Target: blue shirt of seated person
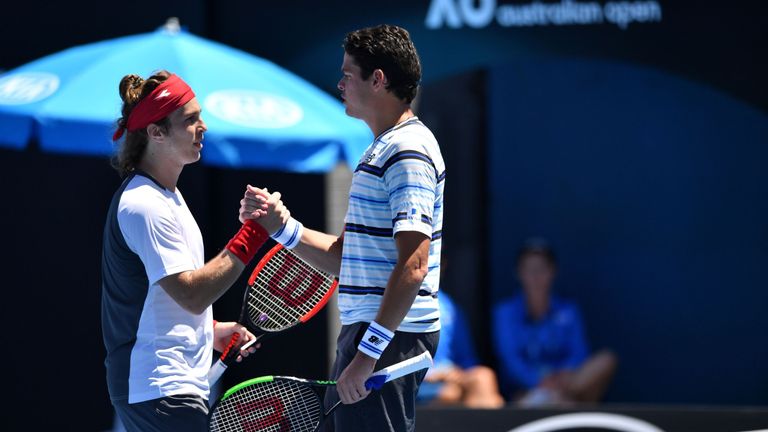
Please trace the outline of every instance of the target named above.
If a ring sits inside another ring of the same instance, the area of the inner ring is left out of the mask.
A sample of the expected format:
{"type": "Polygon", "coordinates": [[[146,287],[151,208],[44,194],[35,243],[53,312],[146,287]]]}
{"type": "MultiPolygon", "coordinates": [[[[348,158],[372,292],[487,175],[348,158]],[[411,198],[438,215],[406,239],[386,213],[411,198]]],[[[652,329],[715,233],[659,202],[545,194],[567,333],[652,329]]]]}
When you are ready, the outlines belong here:
{"type": "Polygon", "coordinates": [[[562,370],[570,370],[578,368],[588,358],[588,349],[584,334],[581,315],[576,304],[554,296],[550,297],[548,310],[541,317],[535,318],[529,313],[524,295],[518,295],[500,303],[493,310],[493,333],[494,347],[499,365],[499,373],[502,386],[508,393],[523,390],[528,390],[538,386],[542,379],[552,373],[562,370]]]}

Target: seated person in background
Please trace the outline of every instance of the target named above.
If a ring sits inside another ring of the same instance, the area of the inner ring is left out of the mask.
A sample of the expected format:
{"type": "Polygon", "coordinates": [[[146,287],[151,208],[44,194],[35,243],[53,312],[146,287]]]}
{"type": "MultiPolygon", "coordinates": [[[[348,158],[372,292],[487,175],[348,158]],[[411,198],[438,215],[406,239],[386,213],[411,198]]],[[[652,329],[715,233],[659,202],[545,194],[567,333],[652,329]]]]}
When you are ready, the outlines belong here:
{"type": "Polygon", "coordinates": [[[445,292],[441,290],[438,298],[439,302],[441,326],[440,340],[434,360],[434,364],[429,370],[417,396],[417,402],[421,404],[442,405],[460,405],[473,408],[497,408],[503,406],[505,402],[499,392],[496,375],[492,369],[479,364],[471,339],[470,333],[462,312],[445,292]]]}
{"type": "Polygon", "coordinates": [[[551,290],[557,267],[554,253],[542,240],[530,241],[522,248],[517,257],[517,269],[523,292],[496,305],[493,312],[493,332],[494,348],[498,360],[502,387],[513,391],[507,393],[510,399],[523,406],[534,406],[599,402],[611,380],[616,367],[616,358],[611,352],[603,351],[589,356],[580,313],[576,304],[552,295],[551,290]]]}

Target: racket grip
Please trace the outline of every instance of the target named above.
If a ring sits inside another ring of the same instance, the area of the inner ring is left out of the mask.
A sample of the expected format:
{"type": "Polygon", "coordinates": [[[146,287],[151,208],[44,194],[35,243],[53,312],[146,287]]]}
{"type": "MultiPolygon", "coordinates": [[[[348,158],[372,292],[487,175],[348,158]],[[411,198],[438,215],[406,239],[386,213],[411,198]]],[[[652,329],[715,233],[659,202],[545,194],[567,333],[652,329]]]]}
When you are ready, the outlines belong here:
{"type": "Polygon", "coordinates": [[[368,390],[377,390],[382,388],[387,381],[387,375],[374,375],[367,379],[365,383],[365,388],[368,390]]]}
{"type": "Polygon", "coordinates": [[[232,334],[232,336],[228,344],[217,361],[213,364],[209,370],[208,376],[209,386],[213,386],[219,379],[227,368],[228,366],[226,362],[230,354],[230,353],[237,343],[240,337],[240,333],[237,332],[232,334]]]}
{"type": "Polygon", "coordinates": [[[433,363],[433,359],[427,350],[422,354],[392,365],[373,373],[366,381],[365,385],[366,389],[373,390],[379,390],[385,383],[417,371],[431,367],[433,363]]]}
{"type": "Polygon", "coordinates": [[[212,387],[220,378],[227,369],[227,364],[219,358],[211,367],[209,370],[208,376],[209,386],[212,387]]]}

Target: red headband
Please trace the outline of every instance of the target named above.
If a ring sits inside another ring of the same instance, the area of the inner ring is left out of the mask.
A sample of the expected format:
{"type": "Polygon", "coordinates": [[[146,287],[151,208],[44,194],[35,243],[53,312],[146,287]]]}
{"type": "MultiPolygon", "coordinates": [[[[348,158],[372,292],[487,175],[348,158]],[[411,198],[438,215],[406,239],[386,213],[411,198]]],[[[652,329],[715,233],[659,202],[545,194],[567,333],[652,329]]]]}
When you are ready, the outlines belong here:
{"type": "Polygon", "coordinates": [[[150,124],[154,123],[166,117],[177,109],[181,107],[191,100],[195,95],[191,88],[180,78],[176,75],[171,75],[148,95],[137,104],[129,115],[125,128],[121,127],[117,129],[113,136],[113,141],[117,141],[122,136],[126,129],[130,132],[145,128],[150,124]]]}

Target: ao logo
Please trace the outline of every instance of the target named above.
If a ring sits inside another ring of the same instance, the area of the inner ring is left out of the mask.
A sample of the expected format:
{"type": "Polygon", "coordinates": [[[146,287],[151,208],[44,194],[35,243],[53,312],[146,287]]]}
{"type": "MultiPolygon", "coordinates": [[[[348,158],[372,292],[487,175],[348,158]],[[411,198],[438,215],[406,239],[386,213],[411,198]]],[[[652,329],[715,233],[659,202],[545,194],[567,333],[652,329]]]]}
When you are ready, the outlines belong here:
{"type": "Polygon", "coordinates": [[[205,98],[204,105],[207,111],[222,120],[242,126],[253,128],[265,128],[272,129],[289,127],[299,122],[303,117],[303,111],[300,106],[291,100],[281,96],[261,92],[246,90],[233,90],[215,91],[205,98]]]}
{"type": "Polygon", "coordinates": [[[58,76],[49,73],[33,72],[27,72],[25,73],[16,73],[0,78],[0,105],[18,105],[31,103],[39,101],[48,97],[58,89],[60,82],[58,76]]]}
{"type": "Polygon", "coordinates": [[[494,17],[496,9],[496,0],[432,0],[428,12],[425,25],[431,29],[441,28],[445,25],[452,28],[458,28],[465,24],[474,28],[480,28],[489,25],[494,17]],[[478,3],[477,7],[474,3],[478,3]]]}
{"type": "Polygon", "coordinates": [[[618,432],[663,432],[661,429],[647,422],[630,417],[616,414],[600,413],[576,413],[570,414],[559,415],[538,420],[519,426],[507,432],[556,432],[569,429],[580,428],[598,428],[618,432]]]}

